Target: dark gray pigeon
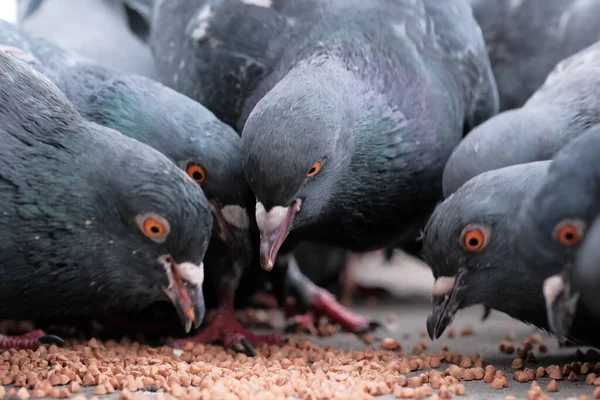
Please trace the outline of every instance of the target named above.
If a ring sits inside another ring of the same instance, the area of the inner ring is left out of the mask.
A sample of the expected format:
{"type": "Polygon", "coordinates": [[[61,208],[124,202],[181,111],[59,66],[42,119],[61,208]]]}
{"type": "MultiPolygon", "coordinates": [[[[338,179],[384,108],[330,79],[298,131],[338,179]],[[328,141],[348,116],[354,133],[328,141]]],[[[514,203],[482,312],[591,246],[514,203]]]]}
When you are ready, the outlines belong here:
{"type": "MultiPolygon", "coordinates": [[[[0,232],[0,319],[39,319],[68,316],[92,316],[96,314],[140,310],[156,301],[169,300],[173,303],[187,331],[202,322],[205,310],[202,289],[204,274],[202,262],[209,240],[212,222],[209,204],[198,185],[161,153],[118,132],[84,120],[64,95],[50,81],[18,59],[0,50],[0,232]]],[[[27,336],[3,342],[19,346],[32,346],[32,336],[27,336]]]]}
{"type": "MultiPolygon", "coordinates": [[[[423,236],[424,258],[431,267],[436,280],[432,289],[433,303],[432,312],[427,320],[427,329],[432,340],[440,337],[459,309],[478,304],[503,312],[514,318],[549,331],[542,291],[543,280],[521,262],[511,243],[514,236],[515,223],[518,212],[528,194],[536,191],[543,183],[552,160],[531,163],[511,166],[483,173],[469,181],[437,207],[426,227],[423,236]]],[[[577,343],[598,346],[600,342],[596,333],[598,324],[589,312],[582,310],[568,337],[577,343]]]]}
{"type": "Polygon", "coordinates": [[[234,130],[220,121],[205,108],[198,103],[157,82],[141,76],[124,74],[82,61],[44,39],[26,34],[13,25],[0,20],[0,48],[29,63],[50,78],[67,96],[85,118],[117,130],[124,134],[151,146],[163,153],[200,185],[210,202],[215,216],[212,240],[205,259],[208,283],[218,286],[223,298],[222,305],[233,319],[233,296],[244,267],[250,262],[251,256],[248,207],[250,190],[242,173],[240,153],[240,138],[234,130]]]}
{"type": "Polygon", "coordinates": [[[579,294],[572,286],[570,277],[576,261],[577,252],[588,228],[593,222],[600,210],[600,165],[597,160],[600,149],[600,125],[589,129],[557,153],[542,186],[528,197],[518,217],[518,226],[515,238],[516,250],[529,269],[541,279],[545,280],[543,288],[547,306],[550,325],[555,333],[566,337],[570,330],[577,311],[579,294]]]}
{"type": "Polygon", "coordinates": [[[261,261],[270,270],[279,251],[287,252],[300,240],[327,242],[360,251],[379,248],[400,240],[413,242],[441,194],[441,172],[448,155],[461,138],[465,126],[469,128],[492,116],[497,111],[497,95],[483,40],[466,2],[440,3],[436,1],[331,1],[326,3],[302,0],[248,1],[175,0],[155,5],[150,41],[162,81],[204,104],[220,118],[243,131],[246,176],[258,199],[256,214],[262,237],[261,261]],[[303,198],[300,212],[296,198],[296,194],[303,198]]]}
{"type": "Polygon", "coordinates": [[[482,30],[498,86],[501,110],[511,109],[521,107],[525,102],[539,87],[557,63],[592,44],[600,39],[600,0],[469,0],[473,8],[474,16],[482,30]]]}
{"type": "Polygon", "coordinates": [[[527,193],[541,186],[550,161],[511,166],[483,173],[470,180],[435,209],[423,233],[423,255],[436,280],[432,289],[433,310],[427,321],[427,329],[433,340],[440,337],[459,309],[478,304],[506,313],[514,318],[542,327],[547,325],[544,310],[544,303],[541,291],[541,282],[536,281],[518,261],[509,243],[516,214],[527,193]]]}
{"type": "MultiPolygon", "coordinates": [[[[157,3],[152,21],[152,33],[150,40],[163,82],[204,104],[220,118],[241,130],[241,114],[247,99],[264,76],[272,70],[275,62],[285,49],[286,39],[297,26],[296,21],[307,21],[307,16],[320,13],[317,3],[307,0],[299,0],[270,2],[262,0],[252,1],[227,0],[220,2],[194,0],[190,1],[175,0],[157,3]]],[[[336,320],[340,306],[331,296],[322,297],[318,294],[315,298],[315,311],[322,312],[324,308],[318,307],[317,303],[326,304],[326,314],[336,320]]],[[[370,324],[364,324],[364,318],[355,318],[351,321],[341,321],[342,326],[351,327],[353,331],[361,331],[370,324]]],[[[308,281],[289,276],[291,285],[302,284],[308,281]]],[[[297,293],[310,291],[312,287],[298,287],[291,291],[297,293]]],[[[282,287],[287,285],[273,277],[272,286],[282,287]]],[[[285,293],[281,292],[278,298],[285,302],[285,293]]],[[[259,275],[252,267],[248,273],[259,275]]],[[[243,281],[249,282],[247,275],[243,281]]]]}
{"type": "Polygon", "coordinates": [[[600,317],[600,303],[598,294],[600,287],[600,224],[600,218],[596,218],[595,222],[591,225],[579,250],[576,263],[571,274],[573,287],[575,291],[580,293],[581,300],[591,311],[595,313],[596,317],[600,317]]]}
{"type": "Polygon", "coordinates": [[[545,82],[527,102],[522,108],[503,112],[485,122],[469,133],[453,152],[445,167],[443,181],[444,195],[447,196],[455,191],[470,178],[486,171],[511,165],[551,159],[563,146],[591,126],[600,123],[600,72],[597,67],[600,62],[600,42],[599,42],[560,62],[548,76],[545,82]]]}
{"type": "Polygon", "coordinates": [[[123,72],[134,73],[153,78],[158,76],[153,58],[149,46],[141,40],[148,32],[138,32],[135,28],[148,31],[143,16],[138,13],[144,9],[125,6],[122,0],[20,0],[18,22],[26,32],[44,37],[65,49],[106,68],[112,68],[123,72]]]}
{"type": "Polygon", "coordinates": [[[294,20],[298,29],[285,44],[285,52],[272,72],[243,105],[248,115],[242,134],[242,159],[246,177],[257,198],[256,216],[261,235],[261,259],[265,268],[271,268],[280,248],[289,234],[289,246],[302,239],[341,245],[352,251],[365,251],[383,247],[412,231],[405,240],[412,242],[441,195],[441,173],[448,156],[461,139],[464,126],[471,127],[492,116],[497,110],[496,89],[482,39],[467,2],[409,1],[378,0],[369,2],[338,0],[323,4],[309,17],[294,20]]]}

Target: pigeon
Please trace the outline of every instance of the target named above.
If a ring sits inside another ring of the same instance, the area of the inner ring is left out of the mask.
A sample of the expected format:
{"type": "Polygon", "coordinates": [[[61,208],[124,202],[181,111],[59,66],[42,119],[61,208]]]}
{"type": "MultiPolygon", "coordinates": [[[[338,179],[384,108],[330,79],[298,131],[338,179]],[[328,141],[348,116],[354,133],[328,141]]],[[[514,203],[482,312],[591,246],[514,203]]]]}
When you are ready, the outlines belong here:
{"type": "Polygon", "coordinates": [[[155,79],[158,75],[150,49],[143,40],[148,30],[144,17],[143,8],[136,5],[129,7],[120,0],[22,0],[19,7],[18,20],[21,27],[29,33],[44,37],[71,52],[78,54],[92,62],[107,68],[112,68],[122,72],[133,73],[155,79]],[[144,31],[138,33],[137,26],[144,31]]]}
{"type": "Polygon", "coordinates": [[[256,197],[256,219],[261,232],[260,256],[264,267],[270,270],[282,244],[307,239],[343,246],[352,251],[367,251],[381,248],[395,241],[413,242],[441,195],[441,178],[443,167],[453,148],[459,143],[465,126],[474,126],[496,113],[498,100],[494,81],[482,38],[466,2],[441,3],[436,1],[394,1],[380,0],[368,2],[335,0],[321,6],[311,18],[297,22],[298,30],[286,44],[286,51],[271,74],[263,80],[244,106],[249,113],[242,131],[242,158],[244,173],[256,197]]]}
{"type": "MultiPolygon", "coordinates": [[[[74,104],[84,118],[117,130],[160,151],[186,172],[191,179],[201,186],[213,209],[215,220],[212,237],[205,259],[208,284],[218,287],[221,297],[222,315],[234,320],[233,297],[243,270],[251,260],[250,223],[248,212],[250,190],[242,172],[239,135],[232,128],[221,122],[202,105],[149,78],[136,75],[122,73],[80,60],[73,54],[65,51],[42,38],[27,34],[8,22],[0,21],[0,48],[31,64],[55,83],[74,104]]],[[[223,334],[222,330],[211,330],[207,326],[208,332],[223,334]]]]}
{"type": "Polygon", "coordinates": [[[506,313],[512,317],[542,327],[547,325],[540,285],[517,260],[510,244],[510,238],[516,213],[527,193],[541,186],[550,161],[541,161],[532,163],[516,165],[485,172],[473,178],[436,207],[422,234],[424,260],[431,267],[435,280],[432,290],[433,309],[427,321],[427,330],[432,340],[440,337],[459,309],[478,304],[506,313]]]}
{"type": "Polygon", "coordinates": [[[162,82],[201,103],[214,113],[219,119],[241,131],[240,124],[244,105],[259,83],[274,67],[285,48],[285,40],[300,20],[319,11],[320,2],[313,0],[233,0],[216,1],[212,0],[174,0],[155,2],[151,18],[149,43],[154,56],[158,73],[162,82]]]}
{"type": "MultiPolygon", "coordinates": [[[[318,10],[317,3],[309,0],[279,2],[272,7],[270,2],[251,0],[246,1],[230,0],[217,3],[201,0],[176,0],[167,2],[159,2],[154,6],[151,28],[150,42],[162,81],[171,87],[200,102],[213,112],[217,117],[241,131],[240,126],[243,106],[262,76],[270,70],[285,48],[285,41],[279,41],[285,36],[289,35],[295,21],[318,10]],[[215,48],[213,43],[222,43],[215,48]]],[[[279,305],[284,305],[286,298],[284,287],[306,284],[307,280],[295,278],[286,274],[287,264],[291,258],[283,257],[281,263],[282,272],[267,278],[276,289],[279,305]]],[[[339,315],[339,304],[331,296],[321,297],[320,292],[315,297],[315,313],[323,312],[334,319],[339,315]],[[317,303],[326,304],[325,308],[317,307],[317,303]]],[[[363,317],[340,323],[357,333],[371,324],[363,317]]],[[[252,266],[244,274],[244,284],[262,280],[265,276],[252,266]]],[[[293,288],[292,293],[309,292],[309,287],[293,288]]]]}
{"type": "MultiPolygon", "coordinates": [[[[445,200],[436,208],[423,233],[424,258],[431,268],[436,280],[432,288],[432,311],[427,320],[427,331],[432,340],[438,339],[453,319],[458,310],[477,304],[505,313],[514,318],[551,332],[546,315],[546,307],[542,292],[543,280],[521,262],[512,242],[518,213],[530,193],[537,191],[543,185],[552,161],[546,160],[501,168],[483,173],[473,178],[445,200]]],[[[582,312],[568,337],[577,343],[596,346],[600,345],[596,334],[598,325],[589,312],[582,312]]]]}
{"type": "Polygon", "coordinates": [[[521,107],[527,100],[543,83],[546,77],[557,63],[600,40],[600,0],[549,0],[541,2],[537,0],[470,0],[474,16],[482,30],[498,87],[500,99],[500,110],[506,110],[521,107]]]}
{"type": "Polygon", "coordinates": [[[452,153],[444,169],[443,182],[444,196],[451,194],[472,177],[489,170],[516,164],[551,159],[562,147],[591,126],[600,123],[600,75],[597,66],[600,61],[600,41],[559,63],[549,75],[544,83],[521,108],[502,112],[477,127],[465,137],[452,153]]]}
{"type": "Polygon", "coordinates": [[[600,268],[598,251],[600,240],[600,218],[596,218],[594,223],[590,226],[580,247],[577,257],[576,263],[571,274],[572,282],[575,291],[580,293],[580,300],[594,313],[596,317],[600,317],[600,302],[598,302],[598,290],[600,287],[600,268]]]}
{"type": "MultiPolygon", "coordinates": [[[[122,135],[116,131],[85,120],[57,87],[26,63],[0,50],[0,224],[0,269],[3,277],[0,281],[0,319],[33,320],[51,317],[88,317],[96,314],[140,310],[155,302],[169,301],[174,305],[186,331],[202,322],[205,310],[202,288],[204,273],[202,261],[208,244],[212,227],[211,208],[200,187],[165,156],[148,146],[122,135]]],[[[20,337],[0,337],[0,347],[32,347],[38,343],[39,331],[20,337]]]]}
{"type": "Polygon", "coordinates": [[[586,235],[586,230],[593,222],[600,210],[598,199],[600,192],[600,169],[597,162],[597,155],[600,148],[600,124],[590,128],[559,151],[556,155],[545,179],[539,190],[533,191],[528,197],[519,213],[515,241],[515,249],[526,266],[544,282],[543,292],[547,307],[549,323],[555,333],[560,336],[567,337],[577,313],[579,294],[572,285],[570,279],[577,257],[577,252],[586,235]]]}

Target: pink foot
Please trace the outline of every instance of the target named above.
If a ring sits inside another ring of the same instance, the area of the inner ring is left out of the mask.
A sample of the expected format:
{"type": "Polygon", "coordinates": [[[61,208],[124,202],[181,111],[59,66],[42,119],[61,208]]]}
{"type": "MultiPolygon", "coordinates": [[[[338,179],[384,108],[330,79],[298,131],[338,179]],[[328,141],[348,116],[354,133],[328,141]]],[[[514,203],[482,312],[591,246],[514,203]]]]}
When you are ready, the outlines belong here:
{"type": "Polygon", "coordinates": [[[316,327],[314,315],[311,313],[306,313],[308,314],[295,315],[287,320],[287,324],[286,331],[291,332],[304,332],[308,333],[312,335],[317,335],[318,331],[316,327]]]}
{"type": "Polygon", "coordinates": [[[26,334],[18,336],[0,335],[0,349],[4,350],[13,348],[16,349],[36,349],[43,344],[55,344],[60,345],[64,343],[62,339],[53,335],[48,335],[41,330],[35,330],[26,334]]]}
{"type": "Polygon", "coordinates": [[[338,302],[333,295],[326,290],[314,285],[310,288],[313,293],[313,298],[311,312],[314,316],[325,316],[331,321],[340,325],[344,330],[355,333],[363,333],[376,328],[379,324],[363,316],[353,313],[338,302]]]}
{"type": "Polygon", "coordinates": [[[288,340],[284,335],[275,333],[262,335],[253,332],[243,327],[237,320],[231,311],[221,309],[203,330],[193,337],[177,340],[175,345],[182,345],[189,341],[197,343],[209,343],[220,342],[224,347],[233,349],[239,352],[243,352],[251,356],[256,356],[255,348],[264,344],[271,345],[282,345],[288,340]]]}
{"type": "Polygon", "coordinates": [[[256,307],[262,308],[275,309],[279,307],[275,296],[269,294],[263,293],[258,293],[252,296],[252,304],[256,307]]]}

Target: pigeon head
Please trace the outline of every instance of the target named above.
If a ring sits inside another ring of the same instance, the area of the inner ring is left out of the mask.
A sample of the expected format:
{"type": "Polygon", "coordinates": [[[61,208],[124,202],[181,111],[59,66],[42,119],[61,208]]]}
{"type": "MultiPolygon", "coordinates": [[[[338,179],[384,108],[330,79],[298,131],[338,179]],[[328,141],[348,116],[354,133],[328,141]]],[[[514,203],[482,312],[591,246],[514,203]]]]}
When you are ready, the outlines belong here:
{"type": "Polygon", "coordinates": [[[256,196],[256,218],[261,237],[260,252],[261,262],[266,269],[271,270],[278,251],[290,231],[314,223],[326,210],[333,191],[351,155],[349,150],[353,140],[348,114],[348,101],[344,89],[347,84],[343,81],[349,71],[341,69],[337,71],[324,65],[321,69],[303,65],[292,70],[269,92],[260,100],[250,114],[244,126],[242,136],[242,160],[244,173],[249,184],[256,196]],[[319,71],[310,75],[309,71],[319,71]]]}
{"type": "Polygon", "coordinates": [[[106,81],[86,102],[86,117],[117,130],[160,151],[187,173],[190,178],[200,186],[211,204],[215,219],[214,234],[224,241],[242,266],[250,262],[249,220],[247,210],[250,190],[243,175],[240,154],[240,139],[235,130],[220,121],[202,105],[179,93],[161,84],[140,76],[126,75],[106,81]]]}
{"type": "Polygon", "coordinates": [[[518,226],[515,239],[516,250],[525,264],[542,279],[545,279],[544,290],[550,325],[556,334],[566,336],[572,324],[577,305],[578,295],[570,283],[570,275],[575,264],[578,250],[585,236],[587,229],[598,213],[598,203],[600,170],[595,168],[597,152],[600,147],[600,127],[595,127],[587,130],[559,151],[554,158],[544,183],[539,190],[529,195],[518,217],[518,226]]]}
{"type": "MultiPolygon", "coordinates": [[[[97,200],[103,204],[90,219],[91,223],[86,230],[97,230],[95,241],[110,235],[115,252],[113,263],[128,265],[141,280],[140,285],[148,285],[153,288],[154,296],[158,298],[161,290],[174,305],[184,325],[186,332],[190,330],[192,325],[199,327],[204,315],[204,303],[202,291],[204,276],[203,258],[209,242],[212,221],[209,203],[198,186],[173,164],[156,151],[125,137],[120,150],[114,150],[107,159],[98,158],[102,165],[109,165],[100,177],[92,171],[81,169],[81,175],[88,173],[87,179],[96,179],[96,184],[104,188],[111,188],[110,192],[95,192],[97,200]]],[[[113,133],[102,132],[107,140],[117,144],[113,133]]]]}
{"type": "Polygon", "coordinates": [[[18,227],[20,234],[4,229],[0,234],[7,239],[18,235],[24,241],[21,246],[10,245],[10,238],[0,251],[0,266],[10,266],[16,271],[0,285],[3,296],[15,301],[7,301],[5,307],[13,307],[17,300],[10,297],[15,288],[27,287],[29,301],[19,307],[30,308],[32,317],[46,312],[82,314],[98,311],[139,309],[154,301],[169,300],[174,304],[187,331],[201,323],[205,312],[202,288],[204,273],[202,262],[208,244],[212,223],[209,204],[198,185],[161,153],[114,130],[84,120],[60,91],[48,80],[30,67],[5,53],[0,51],[0,115],[2,120],[0,162],[2,173],[0,201],[3,205],[2,226],[18,227]],[[39,302],[55,305],[40,309],[39,302]],[[61,296],[56,296],[56,288],[60,288],[61,296]]]}
{"type": "Polygon", "coordinates": [[[523,320],[537,318],[537,313],[527,313],[537,306],[542,310],[541,285],[524,272],[517,260],[510,243],[513,222],[522,201],[527,193],[540,184],[548,166],[547,161],[502,168],[481,174],[471,179],[436,208],[427,224],[423,234],[423,254],[435,277],[435,282],[432,291],[433,310],[427,321],[428,333],[433,340],[439,338],[451,321],[458,310],[476,304],[481,304],[523,320]]]}

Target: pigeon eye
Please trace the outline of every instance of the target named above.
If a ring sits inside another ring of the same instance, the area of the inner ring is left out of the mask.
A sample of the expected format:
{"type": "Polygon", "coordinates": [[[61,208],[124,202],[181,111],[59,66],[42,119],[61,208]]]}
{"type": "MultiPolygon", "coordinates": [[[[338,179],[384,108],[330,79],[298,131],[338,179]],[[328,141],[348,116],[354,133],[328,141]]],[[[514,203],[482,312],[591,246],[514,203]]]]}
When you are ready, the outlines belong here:
{"type": "Polygon", "coordinates": [[[320,171],[321,167],[321,163],[322,162],[319,161],[315,162],[309,171],[308,170],[307,177],[309,177],[310,178],[314,176],[320,171]]]}
{"type": "Polygon", "coordinates": [[[165,241],[170,231],[170,226],[167,220],[157,215],[153,214],[146,214],[144,215],[140,215],[136,217],[136,221],[144,235],[154,242],[161,243],[165,241]]]}
{"type": "Polygon", "coordinates": [[[199,165],[194,163],[189,163],[186,169],[187,174],[196,182],[196,183],[201,184],[205,182],[207,178],[207,176],[206,172],[203,167],[199,165]]]}
{"type": "Polygon", "coordinates": [[[584,234],[585,224],[583,221],[579,220],[567,219],[569,220],[564,220],[557,224],[554,230],[554,239],[562,245],[567,247],[572,246],[578,243],[582,238],[584,234]]]}
{"type": "Polygon", "coordinates": [[[488,245],[490,236],[491,236],[491,231],[489,227],[479,224],[469,224],[462,230],[461,234],[460,243],[463,248],[464,249],[469,252],[480,252],[488,245]]]}

